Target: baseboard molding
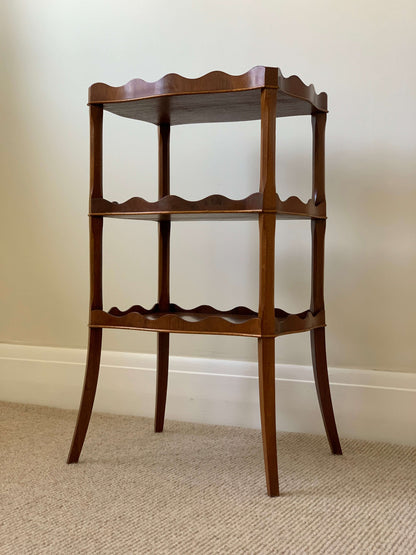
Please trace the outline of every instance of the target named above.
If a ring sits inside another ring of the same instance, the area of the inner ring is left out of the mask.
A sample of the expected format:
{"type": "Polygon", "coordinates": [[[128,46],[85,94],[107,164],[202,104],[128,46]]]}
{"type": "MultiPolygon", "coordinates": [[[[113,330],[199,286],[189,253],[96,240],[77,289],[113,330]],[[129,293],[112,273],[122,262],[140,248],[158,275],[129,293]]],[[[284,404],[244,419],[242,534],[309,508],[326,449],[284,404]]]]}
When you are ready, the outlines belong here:
{"type": "MultiPolygon", "coordinates": [[[[330,368],[330,381],[336,419],[341,437],[347,437],[412,445],[416,445],[416,374],[395,372],[330,368]]],[[[170,374],[166,417],[169,419],[260,428],[258,398],[257,365],[249,362],[181,357],[172,356],[170,362],[170,374]]],[[[0,344],[0,400],[36,404],[71,409],[78,407],[83,379],[86,350],[0,344]]],[[[148,354],[113,352],[103,352],[100,376],[94,411],[146,416],[153,417],[155,386],[155,356],[148,354]]],[[[277,363],[277,422],[280,430],[320,434],[324,433],[313,381],[312,367],[277,363]]]]}

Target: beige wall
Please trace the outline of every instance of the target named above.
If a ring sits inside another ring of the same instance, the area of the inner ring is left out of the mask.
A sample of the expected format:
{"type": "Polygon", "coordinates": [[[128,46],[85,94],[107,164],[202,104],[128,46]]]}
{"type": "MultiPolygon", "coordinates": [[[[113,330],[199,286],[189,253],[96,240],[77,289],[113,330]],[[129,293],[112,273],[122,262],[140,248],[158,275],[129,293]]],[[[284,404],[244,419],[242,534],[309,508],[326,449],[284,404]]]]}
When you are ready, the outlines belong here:
{"type": "MultiPolygon", "coordinates": [[[[330,365],[416,372],[415,322],[416,308],[416,186],[415,17],[415,0],[383,1],[275,0],[145,1],[4,0],[0,6],[1,76],[1,203],[0,342],[73,347],[85,347],[88,297],[88,237],[87,233],[88,141],[87,87],[96,80],[119,85],[136,76],[152,81],[171,71],[193,78],[217,68],[237,75],[258,64],[280,66],[286,76],[294,72],[328,93],[330,109],[327,138],[327,190],[329,206],[326,271],[328,353],[330,365]]],[[[255,223],[211,223],[175,224],[172,240],[172,300],[188,307],[207,302],[222,308],[242,304],[257,306],[257,229],[255,223]]],[[[172,132],[172,191],[192,199],[219,191],[236,199],[256,190],[258,183],[259,123],[175,127],[172,132]]],[[[105,303],[125,307],[136,303],[152,305],[156,291],[156,227],[155,223],[110,221],[105,232],[105,303]]],[[[107,115],[105,119],[105,196],[126,199],[136,194],[156,198],[156,130],[152,126],[107,115]]],[[[309,295],[309,226],[304,222],[278,222],[277,243],[277,302],[283,309],[302,310],[307,307],[309,295]]],[[[306,198],[310,188],[310,123],[307,118],[278,120],[278,185],[283,197],[294,193],[306,198]]],[[[174,336],[172,349],[176,354],[220,358],[254,359],[257,351],[254,339],[174,336]]],[[[105,335],[106,349],[151,352],[156,348],[154,334],[109,331],[105,335]]],[[[281,362],[309,363],[308,338],[305,334],[278,339],[278,357],[281,362]]]]}

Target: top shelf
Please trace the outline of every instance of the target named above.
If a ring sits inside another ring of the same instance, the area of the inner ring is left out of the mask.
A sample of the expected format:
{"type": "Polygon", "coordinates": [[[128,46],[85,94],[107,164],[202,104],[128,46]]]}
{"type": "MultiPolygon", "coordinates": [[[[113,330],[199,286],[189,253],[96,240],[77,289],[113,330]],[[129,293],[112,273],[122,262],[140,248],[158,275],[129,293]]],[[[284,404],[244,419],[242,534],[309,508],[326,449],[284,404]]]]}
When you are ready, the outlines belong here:
{"type": "Polygon", "coordinates": [[[113,87],[103,83],[95,83],[89,89],[89,105],[103,105],[104,109],[120,116],[144,121],[158,125],[165,123],[172,125],[213,122],[226,122],[256,120],[261,117],[260,106],[261,90],[265,88],[277,89],[277,117],[304,115],[327,111],[327,95],[323,92],[317,94],[313,85],[306,86],[298,76],[284,77],[279,68],[256,66],[243,75],[234,76],[218,71],[211,72],[199,78],[191,79],[175,74],[166,75],[156,82],[147,82],[141,79],[135,79],[120,87],[113,87]]]}

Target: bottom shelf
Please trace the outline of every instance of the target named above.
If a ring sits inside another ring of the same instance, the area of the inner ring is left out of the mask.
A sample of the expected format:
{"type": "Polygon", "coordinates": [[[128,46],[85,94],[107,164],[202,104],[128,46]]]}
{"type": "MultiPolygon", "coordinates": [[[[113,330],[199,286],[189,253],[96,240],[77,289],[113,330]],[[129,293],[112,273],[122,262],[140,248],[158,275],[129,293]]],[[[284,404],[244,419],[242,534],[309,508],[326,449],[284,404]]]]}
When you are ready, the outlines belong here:
{"type": "MultiPolygon", "coordinates": [[[[257,313],[245,307],[240,306],[228,311],[217,310],[210,306],[204,305],[188,310],[171,303],[168,312],[161,311],[157,303],[150,310],[138,305],[133,306],[124,312],[114,306],[108,312],[101,310],[95,310],[91,311],[90,327],[99,328],[131,329],[177,333],[186,333],[259,337],[265,337],[261,332],[261,320],[257,313]]],[[[291,314],[279,309],[275,309],[275,331],[271,336],[275,337],[286,334],[308,331],[314,328],[325,326],[325,315],[324,310],[314,314],[309,310],[296,314],[291,314]]]]}

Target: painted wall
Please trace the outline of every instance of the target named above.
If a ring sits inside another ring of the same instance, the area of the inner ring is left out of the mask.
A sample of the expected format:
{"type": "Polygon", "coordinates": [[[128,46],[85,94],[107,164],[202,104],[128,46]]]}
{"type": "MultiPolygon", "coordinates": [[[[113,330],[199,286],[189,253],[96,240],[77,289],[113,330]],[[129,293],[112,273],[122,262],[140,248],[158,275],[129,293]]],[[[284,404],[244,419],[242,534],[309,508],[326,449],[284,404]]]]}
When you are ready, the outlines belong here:
{"type": "MultiPolygon", "coordinates": [[[[414,61],[416,57],[415,4],[413,0],[383,1],[267,0],[153,1],[5,0],[0,4],[1,90],[1,201],[0,342],[70,347],[85,347],[88,298],[88,114],[86,103],[88,86],[97,80],[118,86],[137,76],[152,81],[171,71],[193,78],[217,68],[237,75],[256,65],[280,66],[285,75],[295,73],[328,93],[330,110],[327,132],[327,192],[329,211],[327,234],[326,281],[328,355],[331,366],[381,369],[416,372],[415,314],[416,236],[416,114],[414,61]]],[[[172,301],[188,306],[207,303],[223,308],[243,304],[256,308],[258,237],[256,223],[213,223],[176,224],[172,236],[172,301]]],[[[193,199],[219,191],[233,198],[246,196],[258,188],[259,122],[177,127],[172,130],[172,192],[193,199]]],[[[156,225],[150,222],[115,221],[105,222],[105,306],[152,305],[156,294],[156,225]]],[[[123,200],[137,194],[156,199],[157,132],[151,125],[109,116],[105,117],[105,164],[104,185],[107,198],[123,200]]],[[[309,304],[310,233],[307,222],[279,222],[277,234],[277,304],[286,310],[301,311],[309,304]]],[[[308,117],[278,120],[278,189],[284,198],[294,193],[307,200],[311,176],[311,132],[308,117]]],[[[173,351],[176,355],[256,360],[256,341],[239,338],[174,336],[173,351]]],[[[154,352],[155,334],[108,331],[105,335],[106,350],[154,352]]],[[[308,338],[305,334],[278,339],[278,361],[298,364],[310,364],[308,338]]]]}

